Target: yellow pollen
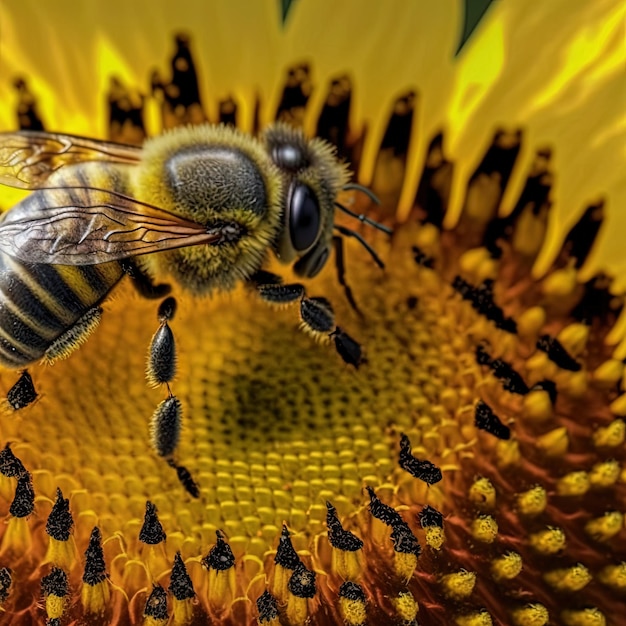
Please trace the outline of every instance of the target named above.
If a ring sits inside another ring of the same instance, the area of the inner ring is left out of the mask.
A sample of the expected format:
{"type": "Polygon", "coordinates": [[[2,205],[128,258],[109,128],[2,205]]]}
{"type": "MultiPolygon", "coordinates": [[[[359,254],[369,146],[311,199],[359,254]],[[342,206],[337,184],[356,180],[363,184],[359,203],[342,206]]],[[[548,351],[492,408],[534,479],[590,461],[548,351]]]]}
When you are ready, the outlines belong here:
{"type": "Polygon", "coordinates": [[[583,471],[576,471],[565,475],[557,481],[557,493],[562,496],[580,496],[585,494],[589,489],[591,485],[589,473],[583,471]]]}
{"type": "Polygon", "coordinates": [[[495,488],[489,479],[483,477],[476,480],[470,487],[468,495],[471,502],[477,506],[480,510],[489,511],[493,510],[495,508],[496,500],[496,492],[495,488]]]}
{"type": "Polygon", "coordinates": [[[445,540],[445,536],[443,528],[435,527],[427,527],[425,530],[425,537],[427,545],[436,550],[440,550],[443,545],[445,540]]]}
{"type": "Polygon", "coordinates": [[[441,583],[445,594],[452,599],[462,600],[468,598],[471,594],[474,588],[476,580],[476,574],[462,569],[461,571],[449,574],[442,577],[441,583]]]}
{"type": "Polygon", "coordinates": [[[332,571],[342,579],[347,580],[355,581],[361,576],[363,569],[363,555],[361,549],[354,551],[348,551],[342,550],[332,547],[332,571]]]}
{"type": "Polygon", "coordinates": [[[367,616],[366,606],[365,603],[358,599],[354,600],[346,598],[340,598],[339,603],[343,619],[350,626],[361,626],[365,623],[367,616]]]}
{"type": "Polygon", "coordinates": [[[394,571],[398,577],[406,581],[410,580],[415,571],[417,565],[418,559],[417,555],[410,553],[406,553],[394,552],[394,571]]]}
{"type": "Polygon", "coordinates": [[[589,326],[579,323],[571,323],[560,331],[557,336],[558,340],[569,354],[574,357],[577,357],[581,355],[585,349],[589,338],[589,326]]]}
{"type": "Polygon", "coordinates": [[[491,616],[488,612],[483,610],[483,611],[473,613],[456,617],[455,622],[458,626],[491,626],[493,623],[491,616]]]}
{"type": "Polygon", "coordinates": [[[66,603],[66,596],[58,596],[54,594],[51,594],[46,597],[46,613],[49,619],[61,618],[64,614],[66,603]]]}
{"type": "Polygon", "coordinates": [[[505,469],[518,464],[521,459],[521,454],[518,441],[513,439],[508,440],[498,440],[496,447],[496,464],[499,469],[505,469]]]}
{"type": "Polygon", "coordinates": [[[577,273],[575,269],[570,267],[552,272],[543,282],[542,287],[543,293],[547,296],[556,299],[560,299],[573,293],[577,285],[577,273]]]}
{"type": "Polygon", "coordinates": [[[562,612],[561,617],[566,626],[606,626],[607,622],[605,616],[596,608],[586,608],[581,610],[568,610],[562,612]]]}
{"type": "Polygon", "coordinates": [[[110,588],[110,584],[108,580],[104,580],[94,585],[83,583],[81,589],[81,602],[85,613],[98,615],[104,613],[108,607],[111,595],[110,588]]]}
{"type": "Polygon", "coordinates": [[[617,416],[626,417],[626,394],[622,394],[609,405],[611,412],[617,416]]]}
{"type": "Polygon", "coordinates": [[[532,604],[518,608],[512,611],[512,616],[515,626],[546,626],[550,618],[548,611],[545,606],[538,604],[532,604]]]}
{"type": "Polygon", "coordinates": [[[307,598],[303,598],[292,595],[294,594],[289,594],[287,602],[286,613],[289,625],[292,626],[303,626],[306,624],[309,617],[308,602],[307,598]]]}
{"type": "Polygon", "coordinates": [[[67,571],[71,570],[76,558],[76,548],[74,540],[72,536],[66,541],[59,541],[49,536],[49,541],[48,550],[44,562],[48,562],[67,571]]]}
{"type": "Polygon", "coordinates": [[[581,590],[591,581],[592,577],[587,568],[583,564],[578,564],[569,568],[558,569],[547,572],[544,577],[547,583],[557,591],[562,592],[576,592],[581,590]]]}
{"type": "Polygon", "coordinates": [[[565,547],[566,541],[564,532],[558,528],[548,528],[544,530],[530,535],[530,545],[538,552],[545,555],[551,555],[560,552],[565,547]]]}
{"type": "Polygon", "coordinates": [[[589,477],[591,488],[606,488],[612,486],[618,479],[620,472],[620,466],[617,460],[609,460],[594,465],[590,472],[589,477]]]}
{"type": "Polygon", "coordinates": [[[418,604],[411,593],[407,591],[408,592],[402,592],[392,599],[393,604],[398,616],[404,621],[409,623],[416,619],[419,609],[418,604]]]}
{"type": "Polygon", "coordinates": [[[537,336],[544,325],[546,320],[546,310],[539,306],[533,306],[520,314],[517,320],[518,332],[522,337],[533,338],[537,336]]]}
{"type": "Polygon", "coordinates": [[[484,515],[473,520],[471,528],[472,536],[478,541],[485,543],[493,543],[497,537],[498,531],[498,525],[494,518],[490,516],[484,515]]]}
{"type": "Polygon", "coordinates": [[[593,375],[594,384],[605,389],[609,389],[617,384],[623,376],[624,370],[624,365],[621,360],[615,359],[609,359],[594,370],[593,375]]]}
{"type": "Polygon", "coordinates": [[[495,559],[492,563],[491,568],[492,574],[495,580],[510,580],[516,577],[521,572],[523,564],[521,556],[517,553],[513,552],[508,553],[495,559]]]}
{"type": "Polygon", "coordinates": [[[235,597],[236,577],[235,567],[231,567],[226,570],[217,570],[213,569],[209,570],[208,589],[208,600],[211,607],[217,612],[225,609],[235,597]]]}
{"type": "Polygon", "coordinates": [[[620,446],[624,443],[626,434],[626,423],[620,419],[616,419],[609,425],[605,427],[601,427],[596,430],[593,435],[593,443],[598,448],[614,448],[620,446]]]}
{"type": "Polygon", "coordinates": [[[600,517],[588,521],[585,525],[585,531],[590,537],[596,541],[605,542],[609,540],[621,531],[624,520],[624,515],[616,511],[611,511],[600,517]]]}
{"type": "Polygon", "coordinates": [[[527,516],[534,516],[543,512],[547,504],[547,494],[545,489],[540,486],[536,486],[525,492],[518,494],[517,499],[517,505],[520,513],[527,516]]]}
{"type": "Polygon", "coordinates": [[[622,562],[618,564],[606,566],[599,572],[598,577],[601,583],[621,593],[626,592],[626,562],[622,562]]]}
{"type": "Polygon", "coordinates": [[[549,394],[545,391],[539,390],[529,392],[524,398],[523,405],[523,415],[526,420],[540,422],[545,421],[552,417],[553,411],[552,403],[549,394]]]}
{"type": "Polygon", "coordinates": [[[568,432],[566,427],[559,427],[537,438],[536,444],[548,457],[559,457],[565,455],[568,449],[569,443],[569,439],[568,432]]]}
{"type": "Polygon", "coordinates": [[[0,547],[0,557],[5,558],[10,555],[21,557],[26,554],[27,555],[31,553],[32,545],[32,537],[28,519],[12,517],[8,521],[6,530],[2,538],[2,544],[0,547]]]}

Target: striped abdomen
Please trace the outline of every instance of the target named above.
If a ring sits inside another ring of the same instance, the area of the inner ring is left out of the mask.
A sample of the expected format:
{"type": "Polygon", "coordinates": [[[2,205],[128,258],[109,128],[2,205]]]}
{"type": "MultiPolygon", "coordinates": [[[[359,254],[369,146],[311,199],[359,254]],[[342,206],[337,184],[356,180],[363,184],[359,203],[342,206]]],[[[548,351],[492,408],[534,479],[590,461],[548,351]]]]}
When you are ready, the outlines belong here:
{"type": "Polygon", "coordinates": [[[87,266],[55,266],[42,264],[28,265],[0,252],[0,364],[12,368],[23,367],[43,357],[50,346],[92,308],[101,302],[123,275],[123,270],[118,262],[87,266]]]}
{"type": "MultiPolygon", "coordinates": [[[[0,365],[12,368],[22,367],[42,358],[59,337],[68,331],[87,313],[103,300],[124,274],[120,263],[115,261],[97,265],[71,266],[24,263],[0,251],[0,365]]],[[[49,177],[50,186],[59,188],[54,190],[42,189],[31,194],[11,210],[28,215],[52,204],[51,199],[62,194],[69,205],[76,201],[73,190],[63,190],[63,186],[90,186],[104,188],[123,188],[124,176],[120,170],[102,164],[86,163],[78,166],[65,168],[49,177]]]]}

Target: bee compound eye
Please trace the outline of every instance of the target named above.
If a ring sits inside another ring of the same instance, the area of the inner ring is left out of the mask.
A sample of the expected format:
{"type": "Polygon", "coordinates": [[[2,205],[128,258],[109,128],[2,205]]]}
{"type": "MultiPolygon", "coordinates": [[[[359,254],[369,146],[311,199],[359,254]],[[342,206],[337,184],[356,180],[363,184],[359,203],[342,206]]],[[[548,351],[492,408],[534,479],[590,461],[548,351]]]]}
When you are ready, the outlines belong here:
{"type": "Polygon", "coordinates": [[[309,248],[314,244],[318,237],[321,225],[321,210],[317,199],[310,187],[304,184],[296,183],[292,187],[289,202],[289,229],[291,241],[294,248],[297,252],[303,252],[309,248]]]}

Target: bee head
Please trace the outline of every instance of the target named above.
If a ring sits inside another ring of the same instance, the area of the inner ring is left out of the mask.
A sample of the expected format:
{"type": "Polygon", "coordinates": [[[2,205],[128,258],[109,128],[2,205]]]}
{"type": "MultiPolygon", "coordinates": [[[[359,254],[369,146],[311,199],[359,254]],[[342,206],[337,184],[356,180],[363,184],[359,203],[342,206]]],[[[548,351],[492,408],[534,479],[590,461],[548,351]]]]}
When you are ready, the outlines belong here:
{"type": "Polygon", "coordinates": [[[294,268],[297,274],[307,277],[314,277],[326,263],[331,248],[336,196],[349,177],[347,167],[337,159],[334,147],[320,139],[307,139],[301,131],[284,124],[275,124],[266,129],[261,138],[269,157],[281,173],[283,180],[282,208],[283,212],[283,226],[277,241],[275,251],[280,260],[285,263],[295,262],[294,268]]]}

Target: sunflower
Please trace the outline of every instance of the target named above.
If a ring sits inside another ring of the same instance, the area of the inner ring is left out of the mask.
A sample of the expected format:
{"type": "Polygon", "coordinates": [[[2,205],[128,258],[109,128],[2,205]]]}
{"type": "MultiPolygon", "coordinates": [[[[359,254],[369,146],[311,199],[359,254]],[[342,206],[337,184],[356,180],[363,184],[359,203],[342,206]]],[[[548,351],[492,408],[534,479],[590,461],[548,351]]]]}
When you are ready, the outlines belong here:
{"type": "MultiPolygon", "coordinates": [[[[327,140],[381,203],[352,188],[341,201],[394,230],[392,237],[365,224],[353,231],[375,251],[373,256],[355,237],[345,238],[343,263],[305,282],[306,292],[332,302],[343,333],[317,343],[298,329],[293,307],[271,309],[244,288],[202,299],[172,285],[177,311],[140,297],[126,279],[103,304],[102,321],[84,345],[66,360],[0,372],[0,390],[6,401],[0,421],[0,587],[0,624],[218,624],[282,626],[350,624],[573,626],[616,624],[626,593],[626,501],[623,289],[626,265],[620,225],[626,196],[625,4],[616,0],[529,2],[334,2],[327,0],[204,3],[1,0],[0,7],[0,124],[3,130],[42,129],[137,144],[167,128],[219,121],[255,134],[276,118],[327,140]],[[178,413],[163,389],[145,384],[146,354],[154,334],[171,327],[180,358],[172,388],[182,407],[181,441],[165,462],[149,419],[178,413]]],[[[2,188],[0,206],[7,211],[24,193],[2,188]]],[[[349,215],[336,221],[354,227],[349,215]]]]}

